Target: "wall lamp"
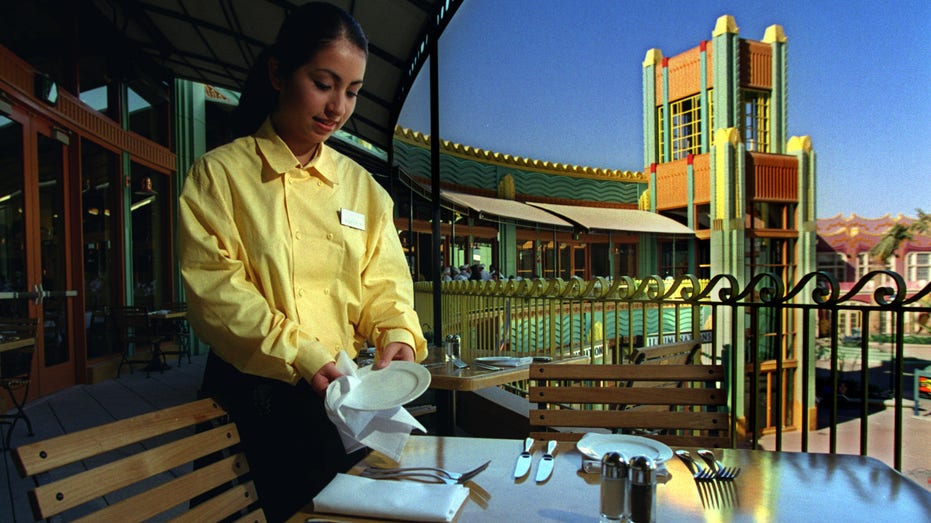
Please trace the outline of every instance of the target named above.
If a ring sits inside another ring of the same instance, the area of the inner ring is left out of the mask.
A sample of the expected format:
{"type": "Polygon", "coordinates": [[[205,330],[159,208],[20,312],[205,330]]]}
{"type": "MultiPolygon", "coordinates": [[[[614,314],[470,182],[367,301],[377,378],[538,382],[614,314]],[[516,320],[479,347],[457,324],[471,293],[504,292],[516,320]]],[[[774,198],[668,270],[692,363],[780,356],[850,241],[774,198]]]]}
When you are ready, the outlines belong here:
{"type": "Polygon", "coordinates": [[[34,76],[34,94],[37,98],[50,105],[56,105],[59,97],[58,85],[49,75],[38,72],[34,76]]]}

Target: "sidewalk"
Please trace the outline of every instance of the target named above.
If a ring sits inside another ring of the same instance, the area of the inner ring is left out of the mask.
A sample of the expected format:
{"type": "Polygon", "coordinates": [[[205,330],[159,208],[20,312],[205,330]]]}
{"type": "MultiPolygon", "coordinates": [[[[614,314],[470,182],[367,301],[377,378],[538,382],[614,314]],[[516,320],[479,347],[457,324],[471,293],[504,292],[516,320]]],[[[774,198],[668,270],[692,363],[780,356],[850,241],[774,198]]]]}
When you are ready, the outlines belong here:
{"type": "MultiPolygon", "coordinates": [[[[143,413],[195,400],[202,377],[206,355],[193,356],[191,365],[185,360],[181,367],[174,366],[162,373],[155,372],[147,379],[144,372],[124,373],[120,379],[113,379],[92,385],[78,385],[38,399],[27,404],[26,411],[32,421],[35,437],[28,437],[24,423],[17,424],[10,443],[13,448],[30,442],[43,440],[51,437],[143,413]]],[[[27,493],[34,486],[31,480],[20,478],[9,452],[3,452],[0,474],[0,521],[11,523],[33,521],[27,493]]]]}
{"type": "MultiPolygon", "coordinates": [[[[902,429],[902,474],[931,491],[931,399],[921,398],[918,415],[914,414],[913,388],[914,370],[931,366],[931,345],[904,345],[902,429]]],[[[875,399],[870,401],[869,415],[867,419],[867,454],[893,467],[895,409],[893,399],[875,399]]],[[[839,405],[836,444],[837,454],[860,454],[860,433],[859,404],[839,405]]],[[[890,344],[877,344],[870,345],[868,363],[868,379],[871,390],[888,390],[892,384],[890,344]]],[[[855,396],[860,382],[860,362],[858,351],[844,350],[846,359],[838,363],[839,381],[846,383],[851,396],[855,396]]],[[[830,429],[825,422],[819,421],[819,429],[809,432],[808,452],[828,453],[830,444],[830,429]]],[[[801,451],[801,432],[783,432],[782,451],[801,451]]],[[[830,360],[819,360],[816,364],[819,377],[829,378],[830,360]]],[[[776,450],[775,435],[761,437],[761,449],[776,450]]],[[[826,421],[830,406],[823,403],[819,409],[819,418],[826,421]]]]}

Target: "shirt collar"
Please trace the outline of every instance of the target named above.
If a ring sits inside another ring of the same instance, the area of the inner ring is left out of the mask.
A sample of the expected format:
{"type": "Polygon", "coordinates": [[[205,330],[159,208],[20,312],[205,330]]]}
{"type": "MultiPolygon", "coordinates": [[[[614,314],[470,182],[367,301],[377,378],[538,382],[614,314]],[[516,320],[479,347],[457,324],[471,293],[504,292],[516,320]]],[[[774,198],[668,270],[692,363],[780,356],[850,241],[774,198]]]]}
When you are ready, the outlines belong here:
{"type": "Polygon", "coordinates": [[[325,144],[321,144],[315,155],[306,166],[301,166],[299,162],[286,144],[276,132],[269,118],[266,118],[264,122],[254,135],[256,142],[261,154],[265,159],[270,168],[278,175],[289,173],[296,177],[309,176],[316,176],[332,186],[336,183],[334,170],[328,167],[332,166],[332,152],[325,144]]]}

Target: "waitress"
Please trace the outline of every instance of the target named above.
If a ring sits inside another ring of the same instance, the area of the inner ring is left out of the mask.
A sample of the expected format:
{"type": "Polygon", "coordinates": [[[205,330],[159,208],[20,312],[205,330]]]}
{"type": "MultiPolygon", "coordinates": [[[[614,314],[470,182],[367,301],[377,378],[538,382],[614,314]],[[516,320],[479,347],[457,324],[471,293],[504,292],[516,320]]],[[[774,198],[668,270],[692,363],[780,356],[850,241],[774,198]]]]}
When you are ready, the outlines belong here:
{"type": "Polygon", "coordinates": [[[263,508],[270,521],[284,520],[310,501],[337,473],[349,469],[361,456],[346,454],[337,431],[325,413],[323,400],[328,385],[341,376],[335,366],[335,356],[344,349],[352,358],[366,342],[376,346],[376,367],[385,367],[391,360],[420,361],[426,357],[426,345],[413,304],[413,286],[393,221],[393,201],[367,171],[323,143],[351,117],[362,86],[367,58],[367,40],[359,24],[346,12],[330,4],[314,2],[297,7],[282,24],[275,43],[257,58],[244,89],[237,117],[242,137],[205,154],[190,169],[179,203],[181,269],[189,306],[188,319],[197,335],[211,346],[201,392],[218,400],[236,421],[263,508]]]}

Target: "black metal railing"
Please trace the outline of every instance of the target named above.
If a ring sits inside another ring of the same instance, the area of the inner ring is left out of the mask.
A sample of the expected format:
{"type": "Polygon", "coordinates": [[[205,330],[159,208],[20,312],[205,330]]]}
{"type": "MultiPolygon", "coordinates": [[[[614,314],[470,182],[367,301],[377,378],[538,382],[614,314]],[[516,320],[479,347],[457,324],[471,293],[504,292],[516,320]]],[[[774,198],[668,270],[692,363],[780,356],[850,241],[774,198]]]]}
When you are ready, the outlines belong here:
{"type": "MultiPolygon", "coordinates": [[[[587,356],[592,363],[626,363],[634,348],[678,340],[702,338],[702,360],[727,365],[729,401],[734,444],[757,447],[762,436],[774,436],[776,450],[782,450],[785,431],[801,432],[801,451],[809,452],[810,432],[826,423],[829,433],[829,452],[837,453],[837,427],[841,417],[851,418],[849,405],[856,405],[856,415],[860,420],[860,454],[867,455],[869,406],[886,401],[894,405],[894,467],[901,470],[906,338],[928,334],[928,316],[931,311],[931,284],[911,289],[899,274],[889,271],[872,271],[853,283],[841,283],[824,271],[807,274],[789,288],[774,274],[758,274],[742,285],[736,277],[722,274],[705,281],[688,275],[672,279],[655,276],[645,279],[539,280],[444,283],[441,288],[443,332],[462,335],[463,358],[503,354],[514,355],[587,356]],[[889,375],[888,382],[878,383],[869,365],[878,362],[889,375]]],[[[417,307],[423,318],[430,307],[431,283],[416,283],[417,307]]],[[[508,388],[519,394],[525,384],[517,383],[508,388]]],[[[929,343],[927,338],[910,341],[929,343]]]]}

